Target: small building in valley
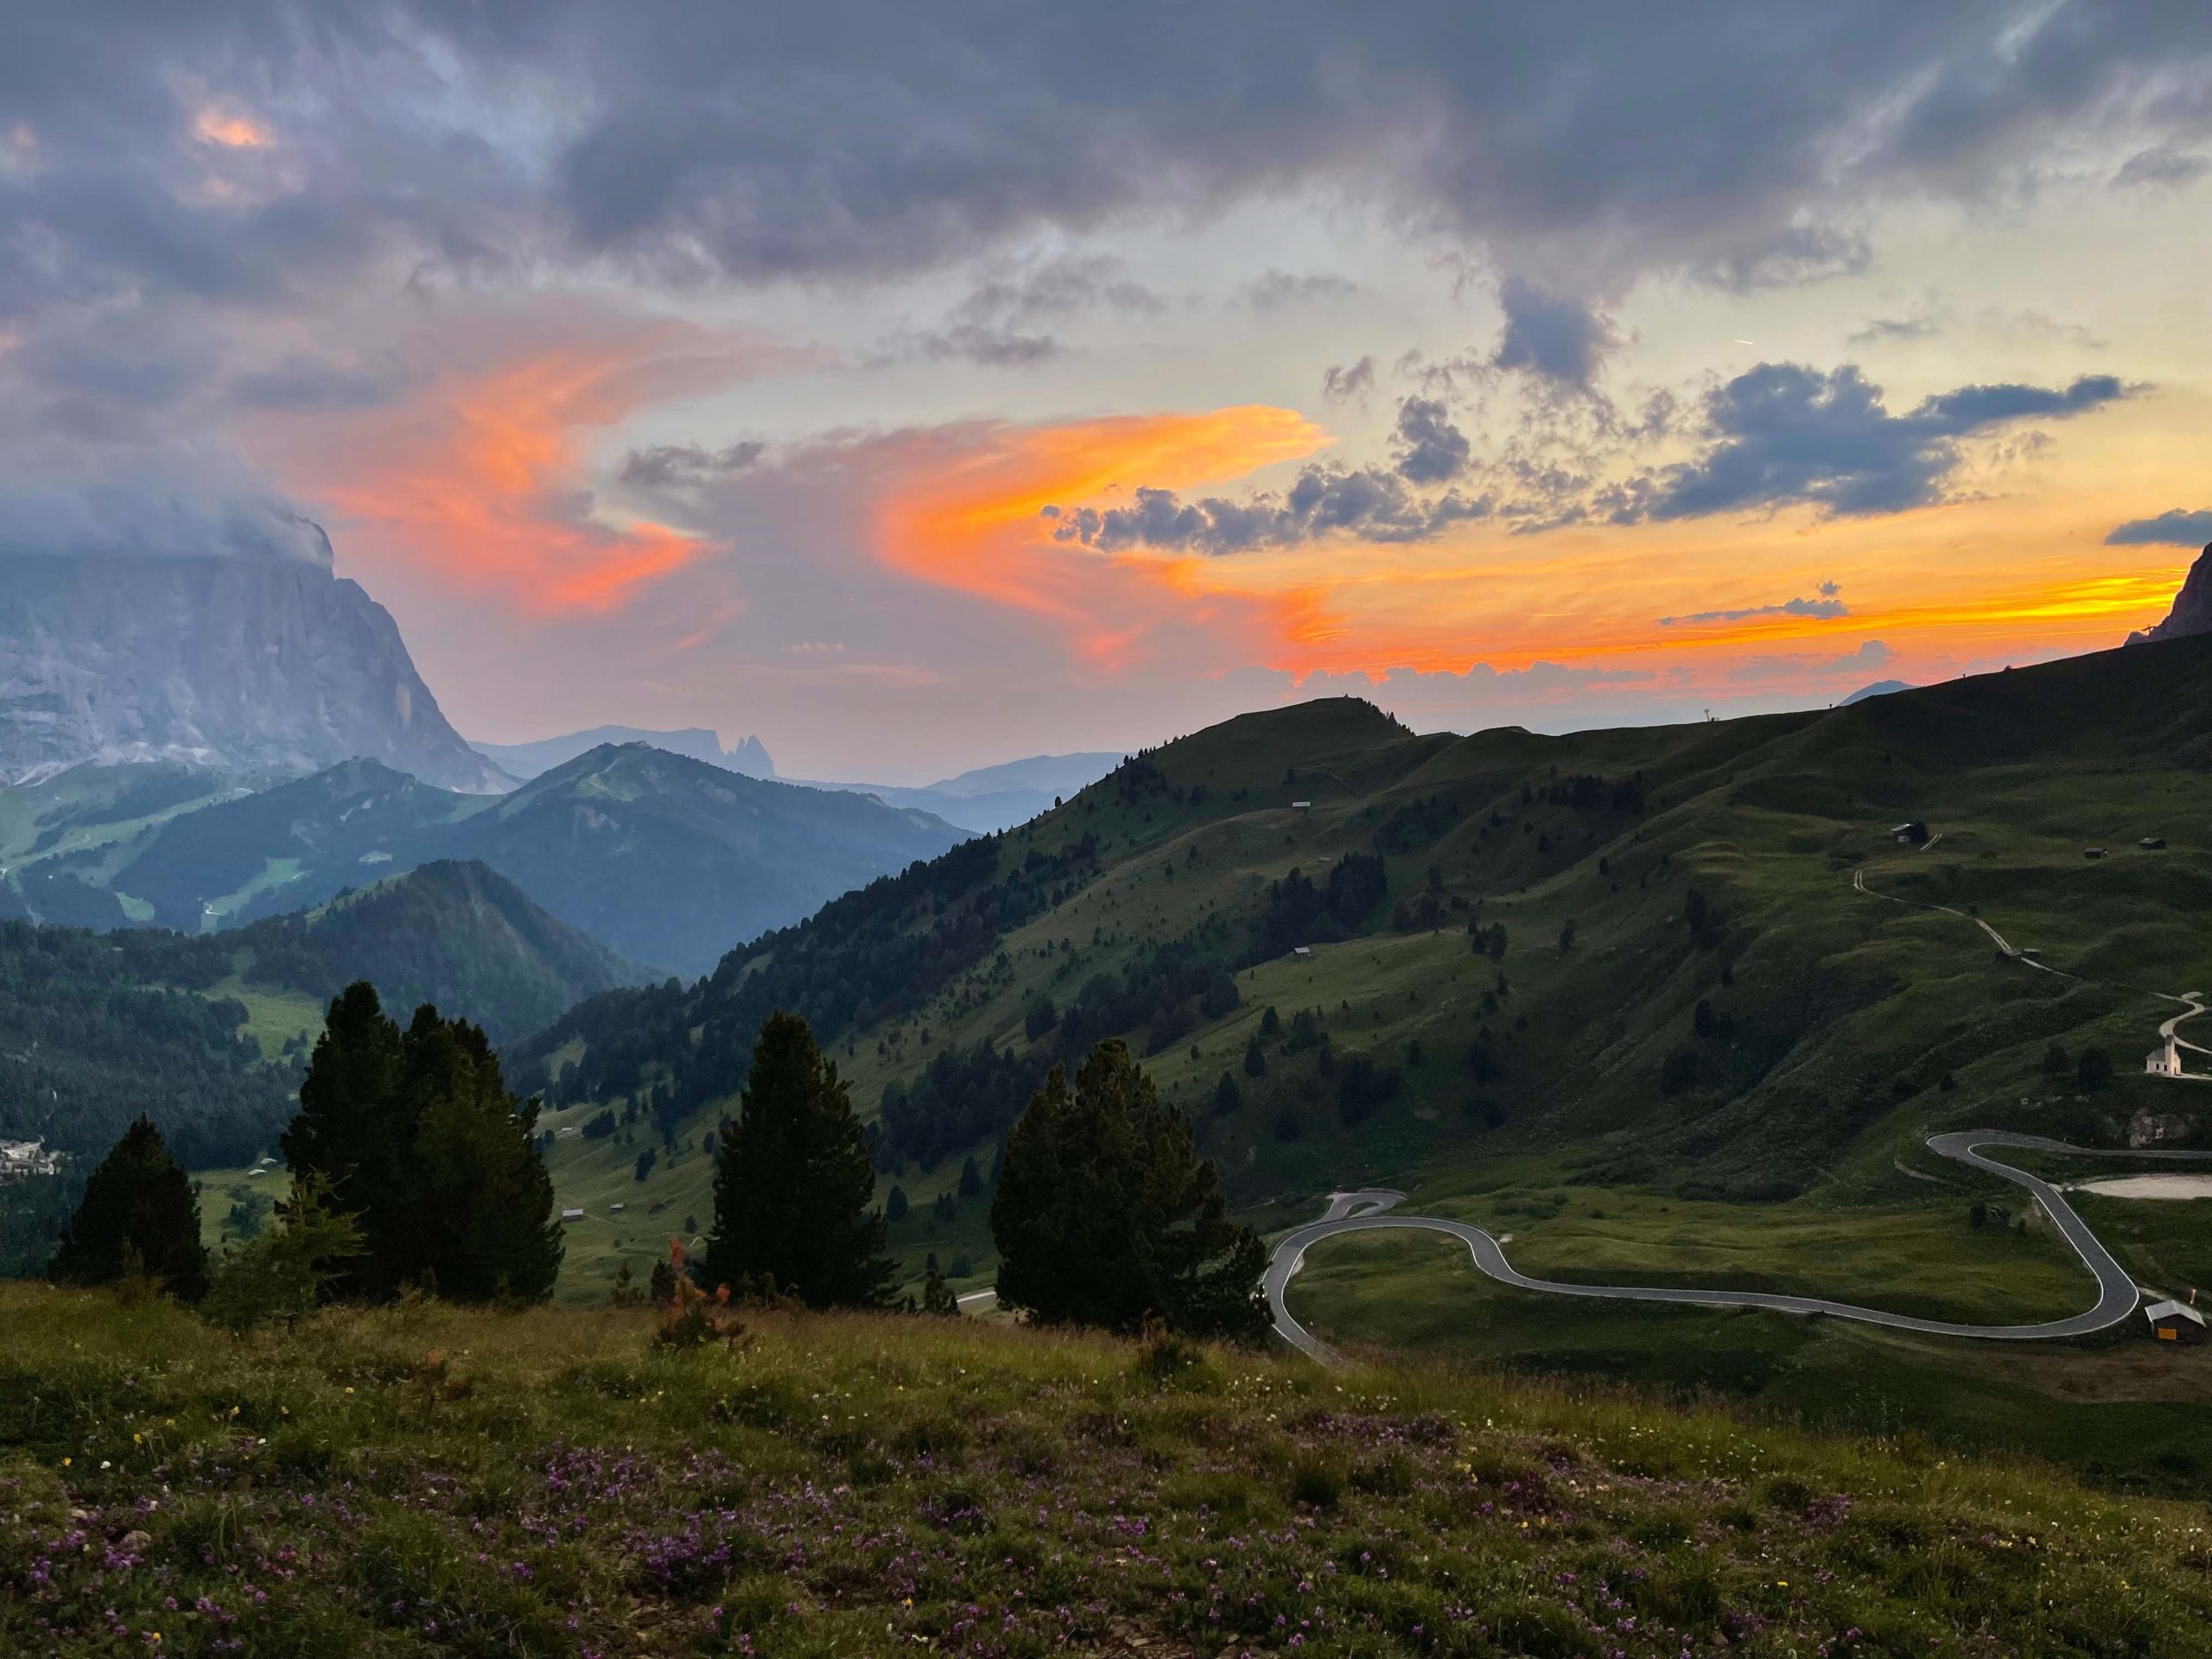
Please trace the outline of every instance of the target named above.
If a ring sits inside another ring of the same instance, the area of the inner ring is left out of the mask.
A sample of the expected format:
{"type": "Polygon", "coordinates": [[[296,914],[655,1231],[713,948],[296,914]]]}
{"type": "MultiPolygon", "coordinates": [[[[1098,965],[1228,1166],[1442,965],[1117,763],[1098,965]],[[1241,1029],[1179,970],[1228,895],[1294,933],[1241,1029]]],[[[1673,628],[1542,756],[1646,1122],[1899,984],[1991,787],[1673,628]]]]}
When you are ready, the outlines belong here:
{"type": "Polygon", "coordinates": [[[1300,812],[1310,812],[1313,803],[1309,799],[1294,800],[1291,804],[1293,810],[1300,812]]]}
{"type": "Polygon", "coordinates": [[[2164,850],[2167,849],[2168,843],[2165,838],[2158,836],[2146,836],[2139,841],[2139,847],[2145,850],[2164,850]]]}
{"type": "Polygon", "coordinates": [[[1922,845],[1929,839],[1929,832],[1925,822],[1909,821],[1893,826],[1890,832],[1893,840],[1901,844],[1922,845]]]}
{"type": "Polygon", "coordinates": [[[580,1207],[567,1207],[561,1211],[561,1219],[563,1224],[578,1222],[584,1218],[585,1211],[580,1207]]]}
{"type": "Polygon", "coordinates": [[[1304,959],[1310,959],[1313,955],[1312,947],[1305,945],[1294,946],[1292,954],[1294,958],[1304,959]]]}
{"type": "Polygon", "coordinates": [[[2179,1053],[2177,1039],[2169,1035],[2160,1048],[2152,1051],[2145,1058],[2145,1071],[2147,1075],[2168,1077],[2178,1077],[2183,1075],[2179,1053]]]}
{"type": "Polygon", "coordinates": [[[2207,1339],[2207,1317],[2195,1306],[2173,1300],[2165,1300],[2146,1306],[2143,1313],[2156,1340],[2189,1344],[2202,1344],[2207,1339]]]}

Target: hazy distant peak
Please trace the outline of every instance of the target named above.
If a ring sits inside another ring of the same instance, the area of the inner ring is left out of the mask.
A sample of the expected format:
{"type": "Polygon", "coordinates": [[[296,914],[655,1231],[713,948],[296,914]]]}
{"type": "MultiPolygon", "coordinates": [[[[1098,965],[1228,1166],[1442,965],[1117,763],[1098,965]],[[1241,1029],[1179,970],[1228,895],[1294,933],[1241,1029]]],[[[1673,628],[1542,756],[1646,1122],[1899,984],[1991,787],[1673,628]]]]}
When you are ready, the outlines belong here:
{"type": "Polygon", "coordinates": [[[747,735],[734,747],[725,751],[716,731],[697,727],[667,730],[608,725],[518,744],[473,743],[472,747],[512,776],[526,782],[605,745],[641,744],[753,778],[774,779],[774,764],[758,736],[747,735]]]}
{"type": "Polygon", "coordinates": [[[1886,696],[1911,689],[1908,682],[1894,679],[1888,679],[1873,683],[1860,688],[1842,699],[1839,706],[1849,706],[1872,698],[1886,696]]]}

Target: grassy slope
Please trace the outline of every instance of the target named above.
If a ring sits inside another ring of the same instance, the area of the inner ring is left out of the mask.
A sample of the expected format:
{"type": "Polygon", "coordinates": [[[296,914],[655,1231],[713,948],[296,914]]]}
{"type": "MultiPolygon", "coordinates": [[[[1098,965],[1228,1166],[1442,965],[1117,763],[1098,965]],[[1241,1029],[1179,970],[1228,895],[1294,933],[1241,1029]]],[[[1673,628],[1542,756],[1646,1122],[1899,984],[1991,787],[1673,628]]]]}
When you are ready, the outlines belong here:
{"type": "Polygon", "coordinates": [[[209,996],[237,1000],[248,1012],[245,1032],[257,1042],[264,1058],[273,1062],[282,1058],[286,1044],[304,1038],[309,1044],[321,1030],[325,1005],[321,998],[298,989],[251,983],[235,973],[211,988],[209,996]]]}
{"type": "MultiPolygon", "coordinates": [[[[1535,1162],[1529,1178],[1681,1198],[1783,1203],[1840,1212],[1834,1227],[1884,1231],[1885,1213],[1961,1187],[1901,1173],[1926,1165],[1918,1142],[1934,1128],[1985,1122],[2113,1139],[2139,1109],[2179,1113],[2190,1122],[2196,1099],[2135,1074],[2166,1006],[2153,992],[2212,984],[2212,939],[2180,921],[2212,893],[2212,817],[2202,707],[2212,698],[2212,652],[2195,641],[2048,665],[1833,712],[1560,738],[1492,731],[1464,740],[1395,732],[1357,704],[1311,704],[1210,729],[1147,757],[1179,795],[1132,793],[1110,778],[1005,841],[1002,868],[1090,833],[1104,843],[1104,868],[1064,902],[1001,937],[1002,958],[985,957],[921,1009],[836,1036],[859,1103],[949,1045],[1022,1045],[1021,1009],[1039,990],[1066,1005],[1091,978],[1217,916],[1245,929],[1264,910],[1268,882],[1368,849],[1394,810],[1434,798],[1445,804],[1433,835],[1388,860],[1394,896],[1418,895],[1431,868],[1484,925],[1503,923],[1512,941],[1500,969],[1470,950],[1454,907],[1436,931],[1392,931],[1387,903],[1361,938],[1259,963],[1238,976],[1244,1005],[1147,1064],[1166,1090],[1200,1119],[1205,1145],[1249,1214],[1287,1225],[1316,1195],[1353,1179],[1448,1194],[1497,1160],[1535,1162]],[[1268,1074],[1249,1079],[1240,1068],[1262,1009],[1321,1009],[1338,1059],[1362,1052],[1404,1070],[1400,1097],[1353,1128],[1340,1122],[1315,1055],[1268,1045],[1268,1074]],[[1649,808],[1638,817],[1546,804],[1554,775],[1640,773],[1649,808]],[[2094,984],[1998,959],[1970,919],[1910,907],[1853,888],[1972,909],[2094,984]],[[2039,1068],[2045,1046],[2100,1044],[2121,1074],[2094,1101],[2039,1068]],[[1506,1075],[1486,1085],[1471,1081],[1460,1060],[1477,1031],[1488,1027],[1506,1075]],[[1943,837],[1929,851],[1891,847],[1885,831],[1906,816],[1927,818],[1943,837]],[[1657,1075],[1670,1052],[1699,1050],[1692,1088],[1669,1096],[1657,1075]],[[1692,1006],[1709,999],[1733,1034],[1700,1044],[1690,1031],[1692,1006]],[[1701,940],[1683,922],[1694,887],[1723,918],[1701,940]],[[1206,1103],[1225,1070],[1243,1104],[1224,1118],[1206,1103]],[[2164,834],[2169,850],[2140,853],[2139,834],[2164,834]],[[2101,863],[2081,856],[2085,843],[2116,849],[2101,863]]],[[[945,1230],[926,1200],[957,1176],[957,1160],[899,1175],[917,1217],[898,1237],[917,1274],[923,1248],[963,1248],[988,1273],[981,1217],[945,1230]]],[[[1773,1281],[1811,1288],[1833,1242],[1813,1226],[1770,1269],[1773,1281]]],[[[613,1160],[580,1150],[560,1173],[596,1194],[613,1160]]],[[[696,1206],[702,1184],[671,1171],[667,1198],[696,1206]]]]}
{"type": "Polygon", "coordinates": [[[5,1286],[0,1375],[0,1647],[62,1653],[208,1650],[221,1638],[297,1654],[772,1652],[793,1657],[930,1647],[1030,1656],[1059,1650],[1545,1655],[1730,1653],[2195,1654],[2212,1604],[2203,1507],[2101,1497],[2032,1467],[1938,1457],[1916,1440],[1840,1440],[1424,1367],[1337,1372],[1213,1352],[1173,1370],[1112,1341],[906,1319],[759,1317],[743,1350],[654,1354],[644,1315],[609,1311],[472,1316],[433,1307],[326,1314],[298,1333],[235,1344],[167,1307],[5,1286]]]}
{"type": "MultiPolygon", "coordinates": [[[[1022,1046],[1021,1010],[1039,989],[1065,1007],[1086,982],[1209,918],[1257,916],[1269,880],[1368,849],[1395,808],[1435,795],[1454,806],[1442,834],[1388,860],[1393,895],[1417,893],[1438,865],[1446,897],[1510,929],[1502,965],[1471,954],[1458,909],[1436,930],[1392,931],[1384,905],[1359,937],[1240,970],[1242,1007],[1145,1062],[1192,1114],[1248,1219],[1268,1231],[1309,1217],[1329,1189],[1372,1180],[1515,1235],[1514,1258],[1550,1274],[1757,1284],[1982,1319],[2032,1318],[2083,1300],[2085,1280],[2045,1233],[1968,1228],[1974,1198],[2012,1207],[2018,1192],[1930,1157],[1920,1142],[1936,1128],[1989,1124],[2113,1142],[2140,1110],[2171,1115],[2174,1133],[2206,1133],[2196,1092],[2133,1075],[2171,1006],[2150,993],[2212,987],[2212,940],[2182,919],[2212,898],[2211,651],[2186,644],[2029,670],[1830,714],[1548,739],[1517,733],[1410,739],[1337,703],[1247,718],[1147,757],[1175,786],[1207,785],[1201,805],[1099,785],[1005,842],[1001,868],[1095,833],[1105,867],[1063,903],[1018,928],[925,1007],[836,1037],[862,1110],[949,1044],[1022,1046]],[[1268,1005],[1322,1009],[1335,1052],[1403,1067],[1403,1094],[1357,1127],[1344,1127],[1315,1056],[1268,1039],[1263,1078],[1243,1074],[1243,1052],[1268,1005]],[[1643,774],[1648,811],[1618,819],[1521,802],[1525,784],[1541,798],[1553,773],[1643,774]],[[1859,869],[1874,891],[1974,912],[2089,984],[2004,963],[1972,921],[1854,891],[1859,869]],[[2107,1048],[2120,1075],[2094,1097],[2041,1070],[2049,1044],[2107,1048]],[[1503,1077],[1477,1086],[1461,1058],[1484,1025],[1508,1062],[1503,1077]],[[1657,1087],[1662,1060],[1684,1046],[1700,1050],[1697,1084],[1670,1097],[1657,1087]],[[1704,997],[1735,1027],[1732,1039],[1698,1044],[1689,1014],[1704,997]],[[1890,824],[1923,817],[1942,836],[1927,852],[1892,846],[1890,824]],[[1725,918],[1700,942],[1682,919],[1694,886],[1725,918]],[[1243,1105],[1216,1117],[1208,1102],[1223,1071],[1234,1075],[1243,1105]]],[[[1341,1328],[1356,1338],[1665,1388],[1715,1389],[1820,1421],[1878,1429],[1913,1421],[1951,1441],[2034,1446],[2111,1479],[2181,1484],[2212,1468],[2203,1381],[2119,1339],[2031,1351],[1922,1344],[1752,1315],[1561,1305],[1509,1295],[1464,1269],[1440,1281],[1389,1264],[1402,1242],[1340,1249],[1341,1328]]],[[[2196,1206],[2091,1200],[2084,1208],[2145,1283],[2174,1292],[2212,1278],[2196,1206]]],[[[630,1180],[634,1150],[564,1141],[556,1158],[563,1198],[665,1204],[664,1216],[709,1215],[707,1160],[630,1180]]],[[[940,1222],[930,1201],[957,1181],[959,1156],[897,1175],[912,1206],[893,1242],[917,1280],[926,1250],[988,1284],[988,1194],[940,1222]]],[[[645,1273],[661,1230],[638,1229],[625,1250],[577,1250],[567,1294],[595,1296],[621,1258],[645,1273]]]]}

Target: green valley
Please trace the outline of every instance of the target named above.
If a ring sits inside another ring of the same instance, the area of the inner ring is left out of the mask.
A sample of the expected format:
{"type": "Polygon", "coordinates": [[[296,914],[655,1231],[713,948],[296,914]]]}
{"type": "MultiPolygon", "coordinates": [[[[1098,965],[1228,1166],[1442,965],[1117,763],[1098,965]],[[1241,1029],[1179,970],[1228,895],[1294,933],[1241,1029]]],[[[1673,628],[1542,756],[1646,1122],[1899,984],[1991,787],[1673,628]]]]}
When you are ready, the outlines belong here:
{"type": "MultiPolygon", "coordinates": [[[[1274,1233],[1318,1215],[1322,1194],[1370,1182],[1406,1191],[1410,1211],[1479,1218],[1556,1277],[1757,1287],[1974,1319],[2045,1318],[2088,1305],[2088,1281],[2012,1190],[1927,1155],[1928,1134],[1993,1126],[2101,1146],[2205,1144],[2211,1100],[2142,1067],[2180,993],[2212,983],[2212,942],[2185,919],[2212,889],[2212,645],[2187,639],[2018,670],[1804,715],[1571,735],[1415,736],[1365,704],[1339,700],[1247,716],[1141,755],[1033,823],[859,891],[734,953],[696,987],[614,993],[581,1006],[516,1055],[518,1073],[549,1093],[556,1180],[595,1243],[570,1261],[570,1294],[588,1294],[625,1260],[640,1274],[666,1234],[707,1209],[702,1141],[728,1109],[753,1027],[776,1006],[806,1013],[874,1113],[880,1197],[899,1190],[891,1237],[914,1281],[932,1253],[965,1290],[989,1284],[988,1179],[998,1140],[1048,1065],[1121,1034],[1190,1117],[1248,1221],[1274,1233]]],[[[1544,1366],[1585,1342],[1665,1361],[1686,1329],[1751,1329],[1763,1357],[1732,1385],[1764,1390],[1800,1337],[1784,1319],[1588,1305],[1533,1309],[1513,1357],[1544,1366]]],[[[2146,1284],[2184,1294],[2197,1252],[2141,1259],[2146,1284]]],[[[1330,1246],[1353,1263],[1434,1247],[1402,1240],[1330,1246]]],[[[2158,1437],[2141,1459],[2202,1457],[2191,1434],[2158,1437]]],[[[1955,1344],[1908,1349],[1901,1366],[1941,1368],[1955,1344]]],[[[1451,1301],[1478,1328],[1497,1293],[1451,1301]]]]}

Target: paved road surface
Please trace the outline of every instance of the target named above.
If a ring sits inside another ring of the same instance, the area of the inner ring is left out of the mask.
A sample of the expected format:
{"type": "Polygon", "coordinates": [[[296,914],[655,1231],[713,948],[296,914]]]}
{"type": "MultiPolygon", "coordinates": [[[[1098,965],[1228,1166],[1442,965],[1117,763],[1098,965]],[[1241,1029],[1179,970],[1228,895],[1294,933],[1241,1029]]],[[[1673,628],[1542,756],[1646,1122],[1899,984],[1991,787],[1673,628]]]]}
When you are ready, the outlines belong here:
{"type": "Polygon", "coordinates": [[[1986,1325],[1928,1319],[1818,1298],[1729,1290],[1579,1284],[1535,1279],[1514,1269],[1494,1236],[1466,1223],[1395,1213],[1404,1195],[1384,1188],[1333,1194],[1323,1217],[1284,1236],[1272,1255],[1263,1283],[1277,1332],[1291,1344],[1319,1359],[1334,1359],[1334,1351],[1297,1323],[1287,1309],[1284,1294],[1310,1246],[1324,1239],[1355,1232],[1397,1228],[1440,1231],[1465,1243],[1478,1270],[1510,1287],[1557,1295],[1726,1307],[1754,1307],[1804,1314],[1816,1313],[1923,1334],[1998,1340],[2051,1339],[2091,1334],[2128,1319],[2139,1303],[2137,1286],[2057,1190],[2037,1177],[1982,1154],[1982,1147],[2021,1147],[2088,1156],[2212,1160],[2212,1152],[2124,1151],[2081,1148],[2039,1137],[1994,1130],[1975,1130],[1936,1135],[1927,1142],[1932,1151],[2028,1189],[2098,1281],[2098,1299],[2089,1310],[2067,1318],[2028,1325],[1986,1325]]]}

